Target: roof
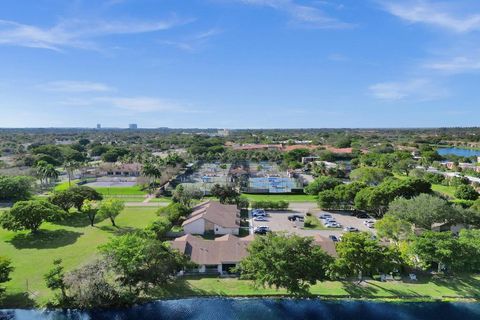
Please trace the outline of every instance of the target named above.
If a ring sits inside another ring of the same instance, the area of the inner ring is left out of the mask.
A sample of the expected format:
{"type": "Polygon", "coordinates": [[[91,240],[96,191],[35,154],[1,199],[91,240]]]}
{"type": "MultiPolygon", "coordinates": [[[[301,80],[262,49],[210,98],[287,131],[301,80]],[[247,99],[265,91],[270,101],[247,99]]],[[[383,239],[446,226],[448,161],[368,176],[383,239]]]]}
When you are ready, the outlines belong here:
{"type": "Polygon", "coordinates": [[[254,237],[253,235],[241,238],[229,234],[215,239],[216,240],[208,240],[189,234],[178,238],[171,242],[171,247],[190,257],[189,258],[198,265],[216,265],[224,263],[238,263],[245,257],[248,255],[247,248],[249,244],[253,241],[254,237]]]}
{"type": "Polygon", "coordinates": [[[317,234],[314,236],[314,240],[313,242],[314,244],[319,246],[327,253],[331,256],[336,257],[338,256],[336,250],[335,243],[330,239],[326,237],[317,234]]]}
{"type": "Polygon", "coordinates": [[[288,145],[284,146],[283,150],[288,152],[289,151],[301,149],[314,150],[318,148],[318,146],[316,145],[309,145],[301,144],[297,144],[295,145],[288,145]]]}
{"type": "Polygon", "coordinates": [[[192,212],[182,224],[184,226],[200,219],[204,219],[217,225],[226,228],[238,228],[240,224],[238,217],[238,210],[236,205],[227,205],[214,201],[208,201],[198,205],[194,207],[192,212]]]}
{"type": "Polygon", "coordinates": [[[326,149],[331,152],[337,154],[349,154],[353,152],[353,149],[351,148],[341,148],[327,147],[326,149]]]}
{"type": "Polygon", "coordinates": [[[280,150],[282,147],[282,145],[280,144],[242,144],[244,145],[237,146],[233,146],[233,149],[236,150],[250,150],[269,149],[276,149],[280,150]]]}

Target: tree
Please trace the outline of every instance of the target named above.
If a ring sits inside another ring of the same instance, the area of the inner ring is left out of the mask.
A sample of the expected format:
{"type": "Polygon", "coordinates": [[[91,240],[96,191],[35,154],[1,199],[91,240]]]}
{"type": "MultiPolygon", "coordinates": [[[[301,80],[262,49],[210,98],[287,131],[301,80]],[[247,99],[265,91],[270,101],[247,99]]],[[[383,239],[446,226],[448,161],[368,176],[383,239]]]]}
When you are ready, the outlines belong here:
{"type": "Polygon", "coordinates": [[[381,183],[384,179],[388,177],[393,176],[391,172],[385,169],[378,168],[372,167],[362,167],[354,170],[350,173],[350,179],[354,181],[358,181],[370,185],[377,185],[381,183]]]}
{"type": "Polygon", "coordinates": [[[74,195],[69,191],[71,190],[61,190],[63,191],[56,192],[52,195],[49,197],[49,201],[53,204],[61,208],[66,212],[68,213],[71,208],[75,205],[75,200],[74,195]]]}
{"type": "Polygon", "coordinates": [[[128,286],[130,290],[145,287],[150,284],[155,285],[164,285],[170,282],[174,279],[176,274],[189,264],[188,259],[177,251],[171,250],[169,246],[159,241],[136,234],[131,233],[111,239],[110,242],[100,247],[100,250],[110,263],[112,267],[120,276],[120,280],[122,284],[128,286]]]}
{"type": "Polygon", "coordinates": [[[71,182],[75,169],[76,171],[79,167],[80,169],[80,163],[76,161],[72,160],[68,160],[64,162],[64,168],[67,173],[68,179],[69,187],[71,186],[71,182]]]}
{"type": "Polygon", "coordinates": [[[387,214],[408,222],[413,224],[417,227],[429,230],[431,229],[432,224],[436,223],[455,222],[458,218],[458,211],[449,205],[448,202],[440,198],[427,194],[420,194],[420,195],[411,199],[398,198],[391,202],[387,214]]]}
{"type": "Polygon", "coordinates": [[[437,271],[440,272],[445,269],[448,269],[452,271],[461,270],[465,264],[466,260],[470,258],[466,253],[465,248],[453,235],[451,232],[439,232],[427,231],[414,238],[410,245],[411,252],[420,260],[422,268],[427,269],[435,265],[437,266],[437,271]]]}
{"type": "Polygon", "coordinates": [[[171,231],[172,227],[172,222],[166,217],[160,217],[160,218],[149,225],[146,229],[153,232],[158,240],[162,240],[166,238],[167,233],[171,231]]]}
{"type": "Polygon", "coordinates": [[[457,187],[454,196],[460,199],[467,200],[476,200],[479,198],[479,194],[475,189],[475,188],[470,185],[461,185],[457,187]]]}
{"type": "MultiPolygon", "coordinates": [[[[14,269],[12,265],[10,260],[4,257],[0,256],[0,284],[10,281],[10,275],[11,273],[14,269]]],[[[0,286],[0,296],[4,293],[4,288],[0,286]]]]}
{"type": "Polygon", "coordinates": [[[331,177],[327,176],[320,176],[306,186],[304,190],[306,194],[316,195],[320,192],[326,190],[334,189],[337,186],[342,184],[342,181],[336,178],[331,177]]]}
{"type": "Polygon", "coordinates": [[[182,185],[180,184],[174,190],[172,198],[173,202],[176,202],[181,204],[187,207],[191,207],[193,200],[198,200],[202,198],[204,193],[200,190],[195,188],[186,188],[182,185]]]}
{"type": "Polygon", "coordinates": [[[114,276],[108,267],[108,261],[104,260],[96,260],[85,265],[66,274],[64,278],[65,285],[68,289],[68,297],[73,307],[84,309],[100,307],[109,307],[122,305],[124,301],[122,294],[121,288],[115,280],[114,276]]]}
{"type": "Polygon", "coordinates": [[[232,186],[220,186],[219,184],[215,184],[211,189],[210,192],[212,196],[217,197],[222,204],[236,204],[240,195],[232,186]]]}
{"type": "Polygon", "coordinates": [[[117,199],[107,199],[102,201],[99,205],[98,212],[101,216],[105,218],[109,218],[111,222],[114,227],[116,226],[115,222],[115,218],[119,215],[124,208],[125,207],[123,202],[117,199]]]}
{"type": "Polygon", "coordinates": [[[14,204],[14,206],[0,217],[0,222],[3,228],[9,230],[14,231],[29,230],[33,233],[37,232],[43,222],[47,221],[51,222],[60,219],[63,215],[62,209],[46,201],[40,200],[32,200],[28,201],[20,201],[14,204]]]}
{"type": "Polygon", "coordinates": [[[83,203],[79,211],[87,215],[88,218],[91,226],[93,227],[95,222],[95,219],[98,213],[97,203],[94,201],[86,199],[83,203]]]}
{"type": "Polygon", "coordinates": [[[372,275],[380,273],[388,273],[394,271],[400,263],[400,254],[392,248],[381,246],[378,241],[373,239],[369,233],[363,232],[357,233],[347,233],[342,237],[342,241],[338,243],[336,249],[338,254],[338,258],[332,266],[332,274],[342,277],[357,276],[360,281],[362,280],[364,275],[372,275]]]}
{"type": "Polygon", "coordinates": [[[66,292],[66,285],[64,281],[64,268],[62,265],[62,259],[55,259],[53,262],[53,267],[44,275],[44,279],[46,283],[47,288],[54,290],[61,290],[61,301],[65,301],[67,297],[66,292]]]}
{"type": "Polygon", "coordinates": [[[391,239],[396,242],[407,239],[412,233],[412,226],[409,222],[396,217],[387,213],[383,218],[375,223],[375,228],[379,237],[391,239]]]}
{"type": "Polygon", "coordinates": [[[69,192],[71,196],[74,203],[74,207],[79,211],[81,211],[82,206],[85,200],[96,201],[101,201],[104,197],[98,192],[94,189],[86,186],[80,186],[78,187],[74,187],[69,189],[69,192]]]}
{"type": "Polygon", "coordinates": [[[407,175],[408,176],[410,172],[410,171],[414,169],[416,165],[416,163],[414,160],[410,159],[401,159],[393,164],[393,170],[396,172],[407,175]]]}
{"type": "Polygon", "coordinates": [[[32,193],[32,186],[33,180],[31,177],[21,176],[10,177],[8,176],[0,176],[0,201],[4,202],[7,201],[11,201],[26,200],[30,198],[32,193]]]}
{"type": "Polygon", "coordinates": [[[256,237],[247,249],[250,254],[239,263],[238,270],[241,272],[242,278],[253,279],[255,286],[280,288],[284,288],[290,293],[296,295],[304,295],[308,294],[309,286],[326,279],[326,272],[333,259],[320,247],[315,245],[312,238],[291,235],[270,233],[264,237],[256,237]]]}
{"type": "Polygon", "coordinates": [[[172,202],[168,206],[158,209],[157,214],[157,215],[162,216],[162,215],[167,217],[171,223],[175,225],[177,224],[187,216],[189,215],[191,211],[192,210],[187,207],[183,205],[180,203],[176,203],[172,202]]]}

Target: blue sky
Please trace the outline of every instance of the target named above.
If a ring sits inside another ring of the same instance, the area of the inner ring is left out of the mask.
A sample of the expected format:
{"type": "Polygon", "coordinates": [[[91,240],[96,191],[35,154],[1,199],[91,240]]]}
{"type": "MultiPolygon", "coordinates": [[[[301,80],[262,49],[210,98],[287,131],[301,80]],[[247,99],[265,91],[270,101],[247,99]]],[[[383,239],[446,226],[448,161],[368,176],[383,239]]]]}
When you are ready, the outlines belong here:
{"type": "Polygon", "coordinates": [[[0,127],[94,127],[98,122],[105,126],[125,127],[131,122],[143,127],[293,128],[304,127],[403,127],[480,126],[480,0],[437,1],[429,0],[163,0],[2,0],[0,11],[0,127]]]}

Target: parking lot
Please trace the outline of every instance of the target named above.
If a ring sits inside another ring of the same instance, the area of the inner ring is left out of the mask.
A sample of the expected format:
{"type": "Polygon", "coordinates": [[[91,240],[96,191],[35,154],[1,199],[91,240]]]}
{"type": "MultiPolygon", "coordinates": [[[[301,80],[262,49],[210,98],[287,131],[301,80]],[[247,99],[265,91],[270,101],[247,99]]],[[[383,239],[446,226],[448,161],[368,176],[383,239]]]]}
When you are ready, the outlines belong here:
{"type": "Polygon", "coordinates": [[[271,231],[278,232],[283,231],[289,233],[293,233],[304,236],[313,236],[317,234],[328,237],[330,235],[340,236],[344,233],[343,228],[346,227],[354,227],[361,231],[365,231],[376,234],[375,229],[368,228],[363,222],[367,220],[375,220],[373,219],[362,219],[352,216],[348,213],[334,212],[329,212],[318,210],[314,211],[310,210],[317,218],[323,214],[330,214],[336,221],[342,225],[342,228],[329,228],[326,230],[319,230],[303,229],[303,222],[298,221],[294,222],[288,220],[288,216],[295,215],[300,215],[305,216],[307,211],[288,210],[290,211],[267,211],[268,214],[267,221],[255,221],[251,219],[252,232],[255,227],[262,226],[268,226],[271,231]]]}

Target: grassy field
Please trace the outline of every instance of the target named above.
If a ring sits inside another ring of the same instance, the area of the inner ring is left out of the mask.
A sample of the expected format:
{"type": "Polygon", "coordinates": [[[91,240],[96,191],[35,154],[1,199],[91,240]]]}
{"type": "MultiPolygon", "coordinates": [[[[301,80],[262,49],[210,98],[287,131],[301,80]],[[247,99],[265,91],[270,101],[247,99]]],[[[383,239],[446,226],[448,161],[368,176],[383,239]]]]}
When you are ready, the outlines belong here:
{"type": "MultiPolygon", "coordinates": [[[[326,281],[312,286],[310,292],[315,295],[319,295],[329,297],[338,297],[349,296],[359,298],[363,297],[374,298],[415,297],[421,298],[440,299],[444,299],[448,297],[480,297],[480,276],[464,276],[456,278],[419,278],[419,282],[404,282],[398,281],[386,282],[382,282],[370,280],[364,281],[361,285],[348,281],[326,281]]],[[[185,290],[190,290],[192,295],[213,295],[236,296],[277,295],[286,295],[285,290],[276,290],[273,288],[264,288],[254,289],[250,281],[234,279],[203,278],[199,279],[191,279],[187,280],[182,284],[185,290]]]]}
{"type": "MultiPolygon", "coordinates": [[[[142,190],[140,186],[136,185],[137,186],[119,187],[92,187],[100,193],[104,195],[126,195],[124,196],[133,195],[146,195],[147,191],[142,190]]],[[[59,191],[68,190],[69,186],[68,180],[67,182],[63,182],[55,186],[54,190],[59,191]]],[[[79,180],[74,180],[71,182],[71,186],[76,186],[79,180]]]]}
{"type": "Polygon", "coordinates": [[[438,184],[433,184],[432,186],[432,190],[440,193],[444,195],[450,197],[448,198],[456,199],[455,195],[454,194],[456,190],[456,187],[452,186],[446,186],[438,184]]]}
{"type": "Polygon", "coordinates": [[[140,207],[138,208],[126,208],[117,218],[118,228],[113,228],[108,220],[98,222],[94,227],[90,227],[86,218],[82,216],[73,216],[69,219],[58,224],[50,224],[46,223],[42,226],[40,234],[33,237],[23,231],[17,233],[4,230],[0,228],[0,254],[12,259],[15,270],[12,275],[12,279],[7,285],[7,296],[5,304],[24,306],[31,304],[21,293],[28,290],[40,304],[45,303],[52,293],[45,286],[43,275],[51,268],[53,259],[62,258],[67,271],[88,261],[94,257],[98,246],[107,242],[110,237],[122,232],[144,227],[157,218],[156,213],[157,207],[140,207]]]}
{"type": "Polygon", "coordinates": [[[295,194],[290,194],[292,195],[286,194],[276,195],[266,194],[268,195],[260,194],[242,194],[242,196],[246,198],[250,201],[278,201],[283,200],[289,202],[315,202],[317,201],[317,197],[313,195],[295,194]]]}

